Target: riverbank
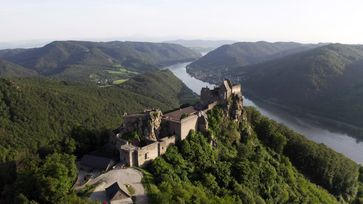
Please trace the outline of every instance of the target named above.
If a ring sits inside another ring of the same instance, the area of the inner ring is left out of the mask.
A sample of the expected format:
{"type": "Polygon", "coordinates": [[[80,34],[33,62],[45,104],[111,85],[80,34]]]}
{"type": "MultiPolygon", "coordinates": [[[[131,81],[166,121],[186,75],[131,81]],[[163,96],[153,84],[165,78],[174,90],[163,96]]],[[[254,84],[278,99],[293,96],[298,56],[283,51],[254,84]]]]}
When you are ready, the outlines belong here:
{"type": "MultiPolygon", "coordinates": [[[[317,117],[312,116],[308,117],[303,115],[303,112],[298,113],[287,109],[287,107],[279,107],[275,106],[270,103],[261,103],[261,101],[256,98],[250,98],[247,92],[247,98],[244,99],[244,106],[253,106],[264,115],[271,119],[283,124],[317,143],[322,143],[338,152],[339,152],[358,163],[363,164],[363,142],[358,142],[357,137],[352,137],[347,129],[337,128],[332,127],[332,125],[326,125],[317,117]]],[[[202,81],[194,77],[187,73],[186,66],[190,63],[179,63],[166,68],[170,70],[190,88],[196,93],[199,94],[202,87],[213,87],[216,85],[202,81]]],[[[246,97],[246,92],[244,89],[243,93],[246,97]]]]}
{"type": "MultiPolygon", "coordinates": [[[[345,133],[352,137],[353,137],[360,141],[363,141],[363,128],[358,126],[354,124],[349,123],[349,121],[344,121],[333,118],[323,113],[318,112],[300,108],[301,107],[293,107],[289,105],[279,103],[269,100],[264,99],[254,94],[249,90],[243,89],[243,95],[250,99],[255,103],[257,103],[261,106],[266,106],[267,109],[276,108],[298,117],[303,118],[322,127],[334,132],[345,133]]],[[[188,70],[188,66],[186,66],[186,70],[187,74],[198,80],[209,82],[215,81],[213,76],[199,75],[195,73],[188,70]]],[[[230,76],[232,78],[234,77],[230,76]]]]}
{"type": "Polygon", "coordinates": [[[345,133],[352,137],[356,138],[359,142],[363,142],[363,128],[344,122],[323,116],[318,113],[312,112],[308,110],[304,110],[297,108],[292,108],[283,104],[274,102],[273,101],[265,100],[255,95],[249,94],[248,92],[244,92],[245,96],[251,100],[256,104],[261,107],[265,107],[267,109],[275,109],[286,112],[295,116],[309,121],[309,122],[319,126],[320,127],[328,129],[333,132],[340,133],[345,133]]]}

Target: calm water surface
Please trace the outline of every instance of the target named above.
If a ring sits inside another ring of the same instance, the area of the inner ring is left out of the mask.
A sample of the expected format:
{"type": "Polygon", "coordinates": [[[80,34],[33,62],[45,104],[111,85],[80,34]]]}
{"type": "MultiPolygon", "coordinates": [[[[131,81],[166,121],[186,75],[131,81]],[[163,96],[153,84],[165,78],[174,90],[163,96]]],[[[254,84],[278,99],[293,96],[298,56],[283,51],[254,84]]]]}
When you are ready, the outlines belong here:
{"type": "MultiPolygon", "coordinates": [[[[256,104],[251,100],[244,98],[244,106],[253,106],[257,109],[264,115],[278,122],[283,124],[300,133],[304,135],[310,139],[318,143],[323,143],[336,151],[341,153],[345,155],[355,161],[362,164],[363,162],[363,142],[358,143],[353,137],[351,137],[345,133],[334,132],[334,131],[321,127],[306,119],[300,118],[281,110],[260,104],[256,104]]],[[[180,79],[192,90],[196,93],[199,94],[202,87],[208,87],[213,88],[215,85],[204,82],[193,77],[189,75],[186,71],[186,67],[190,62],[186,63],[181,63],[170,66],[165,68],[170,70],[180,79]]]]}

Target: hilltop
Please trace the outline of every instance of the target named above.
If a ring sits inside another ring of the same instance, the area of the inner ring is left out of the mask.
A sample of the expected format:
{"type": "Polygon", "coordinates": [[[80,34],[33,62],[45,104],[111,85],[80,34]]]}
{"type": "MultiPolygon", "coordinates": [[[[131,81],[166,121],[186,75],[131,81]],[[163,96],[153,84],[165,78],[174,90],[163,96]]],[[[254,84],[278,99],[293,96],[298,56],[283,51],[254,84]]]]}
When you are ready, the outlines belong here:
{"type": "MultiPolygon", "coordinates": [[[[80,126],[84,126],[91,129],[110,128],[120,123],[124,112],[133,111],[140,111],[146,108],[155,107],[165,110],[176,108],[185,103],[195,100],[196,97],[190,89],[188,88],[168,70],[166,70],[138,76],[128,81],[124,84],[117,86],[102,88],[92,84],[85,84],[36,78],[16,79],[0,79],[0,85],[1,113],[2,117],[1,124],[1,148],[7,149],[11,147],[12,151],[23,150],[27,151],[36,150],[41,147],[49,145],[49,142],[53,140],[58,141],[67,136],[73,128],[80,126]],[[148,92],[143,89],[144,85],[154,92],[148,92]]],[[[7,154],[2,154],[2,157],[7,157],[7,154]]]]}
{"type": "Polygon", "coordinates": [[[170,43],[179,44],[186,47],[190,48],[197,51],[204,52],[208,52],[217,48],[223,45],[232,44],[236,42],[237,41],[227,40],[188,40],[178,39],[180,40],[175,40],[165,41],[166,43],[170,43]]]}
{"type": "MultiPolygon", "coordinates": [[[[201,117],[207,119],[206,128],[190,131],[186,139],[167,149],[165,154],[155,159],[144,170],[144,181],[151,203],[171,203],[176,202],[195,203],[298,203],[308,201],[315,203],[325,203],[354,202],[362,197],[362,171],[356,163],[323,145],[319,145],[311,141],[281,125],[262,116],[254,109],[242,107],[242,95],[217,95],[224,89],[216,88],[215,90],[203,91],[208,97],[212,93],[219,97],[226,97],[224,103],[208,106],[208,111],[201,117]]],[[[179,107],[182,103],[195,101],[195,95],[168,70],[164,70],[137,76],[118,86],[100,87],[93,84],[83,84],[39,78],[13,79],[0,79],[1,113],[1,141],[0,145],[1,165],[0,181],[2,202],[25,202],[36,201],[42,203],[89,203],[86,191],[74,192],[71,188],[77,174],[76,157],[95,150],[101,153],[115,154],[109,146],[109,128],[120,127],[124,112],[139,112],[146,108],[159,108],[165,111],[179,107]]],[[[240,92],[240,85],[227,89],[227,93],[240,92]]],[[[210,102],[209,97],[202,101],[210,102]]]]}
{"type": "Polygon", "coordinates": [[[8,78],[11,77],[23,77],[36,76],[37,74],[38,73],[34,71],[21,66],[10,62],[5,60],[1,60],[0,58],[0,76],[8,78]]]}
{"type": "MultiPolygon", "coordinates": [[[[329,44],[316,47],[305,50],[298,46],[293,53],[286,51],[281,54],[268,56],[279,56],[276,58],[269,59],[266,61],[244,61],[244,55],[239,52],[233,52],[238,60],[239,59],[246,64],[236,66],[233,60],[229,61],[231,65],[224,69],[213,70],[215,60],[209,60],[204,56],[188,67],[188,72],[201,79],[214,83],[226,77],[242,83],[244,86],[246,95],[252,97],[274,103],[292,110],[321,116],[360,127],[363,127],[363,121],[360,116],[363,114],[363,95],[361,79],[362,78],[363,54],[363,46],[359,45],[329,44]],[[204,69],[201,73],[202,68],[194,65],[204,61],[211,63],[211,69],[204,69]],[[285,53],[289,53],[289,55],[284,56],[285,53]]],[[[216,52],[211,52],[211,55],[215,55],[215,59],[224,59],[223,54],[220,55],[216,52]]],[[[249,50],[244,50],[249,55],[260,56],[249,50]]]]}
{"type": "Polygon", "coordinates": [[[263,99],[271,101],[297,109],[331,118],[358,126],[363,127],[363,121],[361,117],[363,113],[363,84],[362,80],[363,74],[363,47],[359,46],[338,44],[332,44],[308,51],[260,64],[245,67],[243,69],[233,69],[229,73],[235,75],[239,80],[244,82],[248,94],[254,95],[263,99]]]}
{"type": "Polygon", "coordinates": [[[254,109],[244,107],[241,112],[244,116],[237,120],[231,114],[231,107],[228,103],[235,103],[237,98],[231,97],[226,104],[220,104],[207,111],[207,123],[208,129],[201,129],[192,130],[184,140],[177,142],[175,146],[170,146],[164,154],[156,158],[146,169],[144,173],[147,177],[144,181],[149,192],[151,203],[268,203],[361,203],[363,192],[362,177],[363,169],[349,159],[322,144],[317,144],[308,140],[303,136],[294,132],[286,127],[263,116],[254,109]]]}
{"type": "Polygon", "coordinates": [[[299,203],[303,202],[320,203],[356,203],[363,193],[362,182],[358,177],[362,172],[357,164],[344,156],[321,144],[317,144],[294,132],[284,126],[266,118],[252,108],[243,107],[243,98],[241,94],[241,87],[238,83],[234,85],[228,80],[224,80],[222,84],[214,89],[202,88],[200,101],[195,105],[163,114],[160,110],[155,109],[126,116],[123,124],[114,130],[110,140],[115,149],[119,152],[120,162],[126,166],[133,167],[142,167],[144,173],[147,177],[144,181],[149,192],[151,203],[299,203]]]}
{"type": "Polygon", "coordinates": [[[262,41],[257,42],[239,42],[229,45],[224,45],[210,52],[206,55],[195,61],[188,66],[188,72],[194,76],[204,80],[208,80],[213,78],[220,77],[220,79],[223,79],[222,73],[227,71],[233,68],[240,67],[248,65],[260,63],[269,60],[274,59],[291,54],[314,48],[320,45],[307,44],[303,44],[292,42],[277,42],[273,43],[262,41]]]}
{"type": "Polygon", "coordinates": [[[103,83],[120,79],[126,79],[136,74],[156,70],[161,67],[180,62],[190,61],[199,58],[200,54],[192,50],[176,44],[139,42],[123,42],[119,41],[103,42],[71,41],[56,41],[39,48],[0,50],[0,58],[21,66],[32,72],[36,72],[40,75],[53,77],[68,80],[90,80],[103,83]]]}
{"type": "MultiPolygon", "coordinates": [[[[150,74],[140,75],[128,81],[123,85],[107,87],[99,87],[92,83],[86,84],[53,80],[44,78],[0,79],[0,113],[1,117],[0,124],[0,173],[0,182],[1,202],[9,201],[11,203],[21,189],[27,189],[26,185],[15,187],[15,179],[30,167],[25,167],[32,162],[40,166],[45,162],[44,158],[48,155],[56,153],[52,159],[61,159],[57,162],[53,161],[48,161],[63,166],[61,158],[66,158],[67,170],[73,172],[75,167],[74,157],[66,156],[76,150],[77,155],[97,149],[107,141],[107,129],[115,127],[123,121],[123,113],[130,111],[136,112],[152,107],[156,107],[165,110],[173,109],[196,98],[193,92],[188,88],[168,70],[154,72],[150,74]],[[142,91],[144,86],[155,92],[142,91]]],[[[61,176],[57,174],[51,174],[53,181],[59,179],[59,185],[71,187],[74,177],[70,177],[69,183],[61,176]]],[[[33,192],[33,188],[41,189],[48,188],[43,183],[42,186],[32,187],[31,192],[33,192]]],[[[59,192],[68,193],[69,189],[60,189],[56,188],[59,192]]],[[[51,196],[57,192],[47,192],[45,196],[51,196]]],[[[75,196],[68,199],[76,199],[75,196]]],[[[39,174],[33,172],[32,175],[39,174]]]]}

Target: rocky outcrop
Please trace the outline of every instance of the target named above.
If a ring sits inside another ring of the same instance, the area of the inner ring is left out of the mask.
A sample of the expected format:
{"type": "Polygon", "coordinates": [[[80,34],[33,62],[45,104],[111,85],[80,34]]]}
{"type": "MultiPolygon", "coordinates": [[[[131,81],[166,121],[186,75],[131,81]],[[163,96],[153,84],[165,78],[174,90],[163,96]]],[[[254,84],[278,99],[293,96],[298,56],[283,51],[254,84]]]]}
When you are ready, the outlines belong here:
{"type": "Polygon", "coordinates": [[[243,117],[244,113],[243,106],[243,99],[242,95],[238,94],[231,94],[231,96],[225,101],[226,102],[220,105],[222,105],[225,116],[231,120],[236,121],[240,121],[244,119],[243,117]]]}
{"type": "Polygon", "coordinates": [[[242,95],[234,94],[231,97],[231,102],[229,110],[229,116],[231,120],[238,121],[242,119],[243,111],[243,99],[242,95]]]}
{"type": "Polygon", "coordinates": [[[123,124],[120,129],[119,133],[122,135],[126,133],[137,133],[137,134],[140,138],[138,139],[144,140],[157,141],[160,132],[161,126],[162,116],[163,116],[162,112],[158,109],[153,109],[151,110],[147,110],[140,114],[136,114],[125,116],[123,124]]]}
{"type": "Polygon", "coordinates": [[[160,133],[162,118],[162,112],[158,109],[146,113],[148,114],[146,127],[144,130],[144,135],[146,139],[154,141],[157,141],[159,133],[160,133]]]}
{"type": "Polygon", "coordinates": [[[208,129],[208,118],[207,114],[203,111],[199,111],[198,114],[198,130],[204,132],[206,132],[208,129]]]}

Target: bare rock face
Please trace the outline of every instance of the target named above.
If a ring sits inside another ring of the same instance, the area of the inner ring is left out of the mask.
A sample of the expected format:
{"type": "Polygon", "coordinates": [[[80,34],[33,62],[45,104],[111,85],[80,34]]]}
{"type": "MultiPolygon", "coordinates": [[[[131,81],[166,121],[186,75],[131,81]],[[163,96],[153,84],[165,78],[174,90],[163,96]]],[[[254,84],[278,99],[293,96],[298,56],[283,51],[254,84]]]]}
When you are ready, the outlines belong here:
{"type": "Polygon", "coordinates": [[[208,129],[208,118],[207,114],[203,111],[199,111],[201,112],[198,112],[198,130],[204,132],[206,132],[208,129]]]}
{"type": "Polygon", "coordinates": [[[153,109],[151,110],[147,110],[142,113],[138,114],[129,115],[125,116],[123,124],[120,129],[121,136],[122,134],[136,132],[141,138],[139,139],[145,139],[153,141],[157,141],[161,129],[162,113],[159,109],[153,109]]]}
{"type": "Polygon", "coordinates": [[[225,104],[225,113],[227,118],[228,116],[231,120],[235,121],[239,121],[244,119],[243,116],[244,111],[243,110],[243,99],[242,95],[236,94],[232,94],[225,104]]]}
{"type": "Polygon", "coordinates": [[[247,119],[247,113],[244,111],[242,115],[242,123],[240,124],[241,126],[240,125],[241,131],[241,139],[245,141],[247,141],[248,138],[251,137],[253,131],[251,126],[247,119]]]}
{"type": "Polygon", "coordinates": [[[157,141],[159,133],[160,133],[162,118],[162,112],[158,109],[157,109],[147,112],[147,117],[146,126],[144,130],[144,135],[148,140],[157,141]]]}

